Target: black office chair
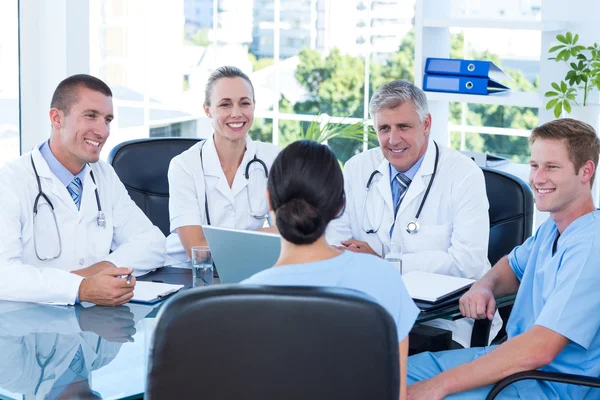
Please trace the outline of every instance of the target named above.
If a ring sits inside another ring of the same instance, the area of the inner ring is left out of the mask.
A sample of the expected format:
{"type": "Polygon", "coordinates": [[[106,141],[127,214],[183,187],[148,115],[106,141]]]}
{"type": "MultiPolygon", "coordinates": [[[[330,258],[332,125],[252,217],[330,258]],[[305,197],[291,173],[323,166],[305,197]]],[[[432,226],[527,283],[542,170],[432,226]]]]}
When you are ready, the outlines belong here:
{"type": "Polygon", "coordinates": [[[249,399],[263,400],[278,399],[294,400],[367,399],[399,399],[399,356],[397,335],[394,321],[385,309],[360,292],[346,289],[236,285],[220,285],[212,287],[193,289],[180,294],[165,304],[159,314],[152,345],[146,392],[147,399],[203,398],[208,400],[249,399]]]}
{"type": "Polygon", "coordinates": [[[147,138],[124,142],[114,147],[108,156],[108,163],[112,165],[120,179],[123,183],[132,199],[151,221],[155,225],[167,236],[170,232],[170,223],[168,206],[169,200],[169,190],[167,174],[171,159],[188,149],[202,139],[192,138],[147,138]]]}
{"type": "MultiPolygon", "coordinates": [[[[517,177],[510,174],[493,169],[482,167],[484,175],[489,206],[490,230],[488,252],[488,259],[493,267],[502,257],[508,254],[517,246],[522,244],[532,233],[534,206],[533,193],[529,185],[517,177]]],[[[492,322],[488,320],[475,320],[471,342],[471,347],[481,347],[487,345],[492,322]]],[[[500,308],[500,314],[505,324],[508,319],[512,306],[500,308]]],[[[497,337],[504,337],[505,331],[503,327],[497,337]]]]}
{"type": "MultiPolygon", "coordinates": [[[[536,380],[570,384],[585,386],[600,389],[600,378],[589,377],[579,375],[532,370],[511,375],[497,383],[487,395],[486,400],[494,400],[502,390],[508,386],[518,381],[531,379],[536,380]]],[[[585,398],[598,398],[596,397],[591,397],[589,395],[585,398]]],[[[600,390],[596,393],[600,396],[600,390]]]]}

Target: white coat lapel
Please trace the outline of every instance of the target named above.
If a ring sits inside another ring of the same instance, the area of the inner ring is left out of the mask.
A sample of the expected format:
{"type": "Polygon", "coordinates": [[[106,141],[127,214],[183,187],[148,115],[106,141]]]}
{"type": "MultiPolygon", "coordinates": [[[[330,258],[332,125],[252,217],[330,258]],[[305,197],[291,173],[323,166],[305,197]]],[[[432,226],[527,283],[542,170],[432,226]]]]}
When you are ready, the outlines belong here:
{"type": "Polygon", "coordinates": [[[38,146],[37,146],[32,150],[32,154],[36,169],[40,178],[42,189],[49,197],[54,204],[56,201],[62,202],[69,211],[74,213],[78,213],[77,208],[67,189],[51,171],[46,161],[40,153],[38,146]]]}
{"type": "MultiPolygon", "coordinates": [[[[381,179],[379,179],[377,183],[377,187],[379,194],[383,197],[385,204],[386,210],[393,215],[394,206],[392,196],[390,183],[389,162],[384,158],[379,165],[377,169],[381,174],[381,179]]],[[[374,210],[376,213],[380,210],[374,210]]]]}
{"type": "MultiPolygon", "coordinates": [[[[215,189],[232,204],[234,204],[234,199],[226,178],[223,172],[214,142],[213,137],[210,137],[205,143],[202,150],[204,174],[207,180],[217,178],[218,180],[216,184],[215,189]]],[[[212,200],[218,205],[219,200],[212,200]]],[[[209,197],[208,201],[211,205],[211,200],[209,197]]]]}
{"type": "Polygon", "coordinates": [[[421,165],[410,185],[407,192],[400,205],[398,216],[418,197],[423,193],[429,180],[427,177],[432,175],[434,166],[436,149],[433,141],[429,141],[425,156],[421,165]]]}
{"type": "MultiPolygon", "coordinates": [[[[92,171],[91,167],[86,165],[85,178],[84,177],[82,198],[80,206],[80,222],[84,217],[85,215],[92,214],[96,217],[98,210],[98,208],[95,196],[95,191],[97,186],[91,178],[90,170],[92,171]]],[[[97,183],[99,178],[98,174],[94,174],[94,179],[95,177],[97,183]]],[[[100,188],[98,193],[100,196],[100,188]]]]}
{"type": "MultiPolygon", "coordinates": [[[[245,178],[245,173],[248,163],[252,161],[252,160],[256,154],[256,146],[254,142],[246,135],[246,150],[244,154],[243,159],[236,173],[233,184],[231,190],[233,197],[236,197],[249,183],[248,179],[245,178]]],[[[249,175],[252,175],[256,172],[252,172],[257,168],[260,168],[259,163],[252,163],[249,171],[249,175]]],[[[249,192],[248,195],[252,195],[249,192]]]]}

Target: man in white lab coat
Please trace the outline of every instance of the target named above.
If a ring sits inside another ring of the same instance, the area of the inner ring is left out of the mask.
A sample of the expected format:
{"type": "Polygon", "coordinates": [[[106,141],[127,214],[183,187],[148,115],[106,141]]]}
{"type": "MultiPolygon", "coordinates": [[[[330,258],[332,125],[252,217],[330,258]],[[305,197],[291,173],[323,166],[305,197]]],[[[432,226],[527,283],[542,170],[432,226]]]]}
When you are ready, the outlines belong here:
{"type": "MultiPolygon", "coordinates": [[[[400,80],[387,83],[374,92],[370,105],[370,111],[380,146],[354,156],[345,164],[344,173],[347,202],[343,215],[328,226],[327,241],[351,251],[367,253],[383,256],[391,252],[402,254],[402,272],[423,271],[474,279],[480,279],[490,267],[487,255],[489,232],[488,203],[482,171],[473,161],[460,153],[433,141],[429,136],[432,120],[424,92],[409,82],[400,80]]],[[[465,347],[469,347],[473,321],[465,319],[457,321],[436,320],[427,324],[452,331],[454,341],[465,347]]],[[[497,316],[491,335],[500,329],[501,321],[497,316]]]]}
{"type": "Polygon", "coordinates": [[[139,275],[162,266],[165,258],[165,237],[133,202],[111,166],[99,160],[99,154],[110,133],[110,124],[113,118],[112,92],[103,81],[88,75],[74,75],[61,82],[54,93],[49,114],[52,130],[50,139],[33,148],[30,152],[7,164],[0,171],[0,251],[0,300],[64,304],[86,301],[101,305],[117,305],[127,302],[133,295],[135,279],[132,275],[139,275]]]}

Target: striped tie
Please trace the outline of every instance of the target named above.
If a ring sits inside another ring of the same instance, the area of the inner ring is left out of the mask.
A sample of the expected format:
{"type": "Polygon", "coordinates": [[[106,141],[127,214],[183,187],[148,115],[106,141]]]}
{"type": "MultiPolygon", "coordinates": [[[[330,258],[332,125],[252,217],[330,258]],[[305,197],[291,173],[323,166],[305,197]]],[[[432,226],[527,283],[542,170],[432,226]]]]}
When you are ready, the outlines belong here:
{"type": "MultiPolygon", "coordinates": [[[[402,173],[398,173],[395,177],[395,182],[398,189],[397,193],[393,193],[393,200],[395,204],[394,209],[394,217],[396,216],[403,198],[404,197],[411,182],[411,181],[407,176],[402,173]]],[[[395,218],[394,218],[394,222],[391,227],[389,233],[391,238],[394,229],[395,223],[395,218]]]]}
{"type": "Polygon", "coordinates": [[[402,173],[398,173],[395,178],[399,184],[399,194],[398,199],[397,199],[395,204],[394,215],[396,216],[400,205],[402,201],[403,197],[404,197],[411,182],[411,181],[407,176],[402,173]]]}
{"type": "Polygon", "coordinates": [[[81,178],[75,177],[71,183],[67,186],[67,189],[76,205],[78,210],[80,209],[81,200],[82,188],[82,183],[80,179],[81,178]]]}

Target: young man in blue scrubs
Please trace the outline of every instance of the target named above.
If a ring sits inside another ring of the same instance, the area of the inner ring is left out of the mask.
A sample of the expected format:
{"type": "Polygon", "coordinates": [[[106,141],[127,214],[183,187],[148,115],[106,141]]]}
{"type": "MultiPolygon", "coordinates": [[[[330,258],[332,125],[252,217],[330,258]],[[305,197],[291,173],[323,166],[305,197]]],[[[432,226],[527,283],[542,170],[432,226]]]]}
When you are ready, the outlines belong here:
{"type": "MultiPolygon", "coordinates": [[[[600,268],[600,212],[596,211],[591,192],[600,153],[600,141],[590,125],[570,119],[560,119],[535,128],[531,135],[530,183],[534,192],[537,209],[551,213],[550,218],[528,239],[500,261],[460,299],[462,315],[472,318],[492,318],[495,311],[495,297],[518,293],[507,326],[508,340],[501,345],[436,353],[423,353],[409,358],[408,377],[408,399],[483,399],[497,381],[515,373],[534,369],[599,377],[600,371],[600,268]]],[[[498,399],[581,399],[600,398],[600,392],[582,386],[527,380],[514,383],[499,394],[498,399]]]]}

